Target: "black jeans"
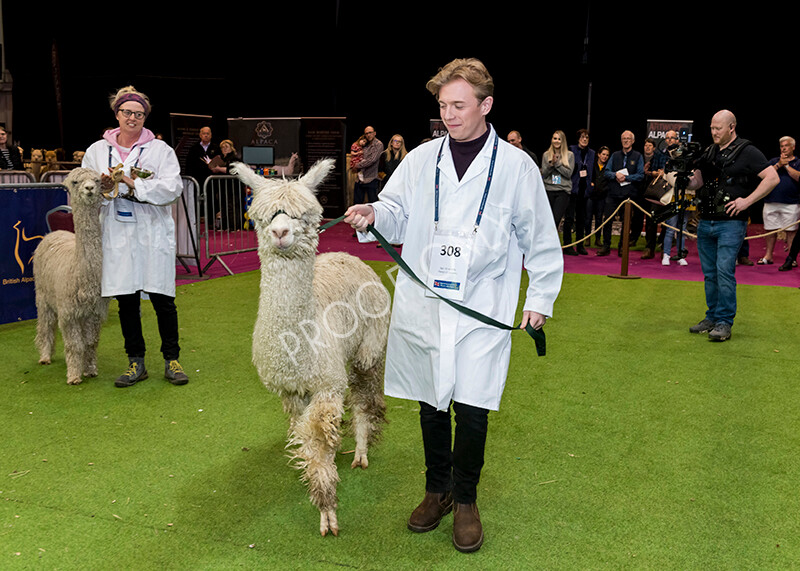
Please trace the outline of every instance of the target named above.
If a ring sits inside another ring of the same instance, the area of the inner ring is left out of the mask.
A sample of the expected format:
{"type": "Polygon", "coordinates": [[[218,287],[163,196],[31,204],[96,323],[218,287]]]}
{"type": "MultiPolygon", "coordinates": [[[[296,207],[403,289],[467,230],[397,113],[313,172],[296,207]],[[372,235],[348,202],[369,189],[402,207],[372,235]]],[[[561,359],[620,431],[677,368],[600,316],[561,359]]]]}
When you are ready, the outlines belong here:
{"type": "MultiPolygon", "coordinates": [[[[145,354],[145,343],[142,332],[140,298],[140,292],[115,296],[118,302],[120,323],[125,345],[125,351],[129,358],[143,358],[145,354]]],[[[149,292],[149,297],[156,313],[159,332],[162,341],[161,352],[166,360],[178,359],[180,349],[178,341],[178,323],[177,310],[173,297],[149,292]]]]}
{"type": "Polygon", "coordinates": [[[426,491],[433,493],[442,493],[452,490],[454,501],[458,503],[474,503],[477,497],[477,487],[484,462],[484,454],[488,424],[488,410],[460,403],[454,402],[452,407],[455,414],[455,436],[453,441],[450,410],[440,411],[424,402],[420,402],[420,418],[425,456],[426,470],[426,491]]]}

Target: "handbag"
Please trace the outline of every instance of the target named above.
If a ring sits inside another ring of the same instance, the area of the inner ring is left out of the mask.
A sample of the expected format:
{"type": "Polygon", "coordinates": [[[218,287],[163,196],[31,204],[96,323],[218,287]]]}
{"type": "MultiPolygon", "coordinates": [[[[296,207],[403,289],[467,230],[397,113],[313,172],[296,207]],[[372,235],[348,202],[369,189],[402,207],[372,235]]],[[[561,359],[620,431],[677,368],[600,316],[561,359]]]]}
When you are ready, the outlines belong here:
{"type": "Polygon", "coordinates": [[[660,205],[668,204],[671,200],[674,192],[673,185],[660,173],[648,186],[645,191],[644,198],[647,200],[660,205]]]}

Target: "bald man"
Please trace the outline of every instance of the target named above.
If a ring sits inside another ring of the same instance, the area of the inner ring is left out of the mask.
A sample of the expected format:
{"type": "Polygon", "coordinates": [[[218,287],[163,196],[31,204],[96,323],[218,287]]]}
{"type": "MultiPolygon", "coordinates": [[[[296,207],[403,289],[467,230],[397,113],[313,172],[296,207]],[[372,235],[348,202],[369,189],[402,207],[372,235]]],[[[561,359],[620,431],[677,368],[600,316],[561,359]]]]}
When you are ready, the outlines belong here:
{"type": "Polygon", "coordinates": [[[736,285],[735,272],[737,255],[746,235],[748,219],[747,209],[769,193],[779,183],[779,177],[762,152],[751,143],[737,136],[737,120],[730,110],[720,110],[712,118],[710,127],[713,143],[705,151],[689,181],[688,189],[704,189],[698,193],[700,218],[697,231],[697,246],[704,278],[707,311],[704,319],[689,329],[694,334],[708,333],[708,338],[713,341],[729,340],[736,311],[736,285]]]}

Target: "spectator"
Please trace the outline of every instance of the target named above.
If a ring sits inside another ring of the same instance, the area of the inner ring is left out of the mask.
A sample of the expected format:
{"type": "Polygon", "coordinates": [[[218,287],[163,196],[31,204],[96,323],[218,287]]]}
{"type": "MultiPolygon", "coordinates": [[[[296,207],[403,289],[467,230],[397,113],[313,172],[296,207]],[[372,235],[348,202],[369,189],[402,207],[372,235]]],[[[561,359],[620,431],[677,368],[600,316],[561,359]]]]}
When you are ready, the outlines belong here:
{"type": "MultiPolygon", "coordinates": [[[[603,176],[608,186],[608,193],[606,198],[604,214],[603,247],[597,252],[597,256],[604,256],[609,254],[612,234],[612,222],[611,218],[615,211],[625,200],[635,197],[638,193],[637,186],[642,184],[644,180],[644,164],[642,155],[632,147],[635,140],[634,134],[627,129],[621,135],[621,143],[622,149],[613,153],[610,158],[607,166],[603,171],[603,176]]],[[[620,255],[624,240],[629,237],[620,235],[618,247],[618,255],[620,255]]],[[[622,218],[622,212],[618,213],[622,218]]]]}
{"type": "MultiPolygon", "coordinates": [[[[779,139],[780,155],[770,160],[770,164],[776,171],[779,177],[778,184],[764,200],[763,211],[764,231],[769,232],[785,228],[787,247],[790,251],[797,231],[797,222],[800,215],[800,160],[795,155],[795,140],[791,137],[786,136],[779,139]]],[[[773,254],[777,237],[776,233],[770,233],[765,236],[765,252],[763,257],[758,260],[759,265],[773,264],[773,254]]]]}
{"type": "Polygon", "coordinates": [[[204,126],[198,132],[199,139],[188,149],[186,157],[186,166],[185,170],[187,175],[192,177],[198,182],[198,189],[202,191],[206,179],[212,174],[208,163],[220,154],[218,149],[212,142],[212,131],[210,127],[204,126]]]}
{"type": "MultiPolygon", "coordinates": [[[[106,131],[102,138],[87,149],[82,166],[106,174],[119,164],[123,164],[118,196],[102,204],[100,213],[103,237],[102,296],[117,298],[120,323],[129,364],[127,371],[115,380],[115,387],[128,387],[149,377],[144,362],[145,342],[142,334],[140,302],[142,294],[147,294],[156,313],[165,367],[165,378],[174,385],[185,385],[189,380],[179,363],[179,337],[177,309],[175,305],[175,231],[171,204],[179,198],[183,189],[178,160],[173,150],[143,125],[151,109],[150,100],[131,86],[120,89],[109,102],[120,127],[106,131]]],[[[103,174],[103,187],[114,186],[109,175],[103,174]]]]}
{"type": "Polygon", "coordinates": [[[522,139],[521,134],[517,131],[511,131],[507,136],[507,141],[514,146],[526,152],[534,161],[537,166],[541,168],[541,165],[537,155],[526,146],[522,144],[522,139]]]}
{"type": "Polygon", "coordinates": [[[22,171],[24,168],[20,151],[18,147],[10,143],[7,131],[2,127],[0,127],[0,170],[17,170],[22,171]]]}
{"type": "MultiPolygon", "coordinates": [[[[669,266],[671,259],[677,259],[678,264],[682,266],[688,265],[685,255],[684,244],[684,233],[686,229],[688,218],[684,210],[682,218],[682,225],[679,232],[673,229],[678,227],[680,215],[676,214],[665,221],[665,225],[670,227],[665,228],[663,246],[662,265],[669,266]],[[677,234],[678,238],[676,248],[676,254],[673,258],[670,253],[677,234]]],[[[679,143],[679,138],[677,132],[670,130],[665,135],[665,142],[668,148],[679,143]]],[[[665,175],[675,188],[675,180],[674,173],[665,175]]]]}
{"type": "Polygon", "coordinates": [[[586,209],[589,191],[593,180],[595,159],[595,151],[589,147],[589,130],[581,129],[577,132],[578,144],[569,147],[575,159],[575,166],[571,178],[572,187],[569,202],[564,220],[564,243],[572,243],[572,230],[573,224],[575,229],[575,239],[578,243],[576,249],[577,253],[581,255],[588,255],[583,242],[586,226],[586,209]]]}
{"type": "MultiPolygon", "coordinates": [[[[610,156],[610,149],[606,146],[602,146],[596,153],[596,158],[593,168],[593,173],[592,182],[589,189],[587,204],[587,213],[585,231],[585,235],[591,234],[593,230],[597,230],[601,227],[607,193],[607,181],[602,175],[605,167],[610,156]]],[[[594,242],[596,247],[602,246],[602,232],[596,232],[594,242]]]]}
{"type": "Polygon", "coordinates": [[[360,171],[359,166],[363,154],[363,150],[367,143],[366,137],[362,135],[351,145],[349,154],[350,168],[355,174],[358,181],[363,181],[363,175],[360,171]]]}
{"type": "Polygon", "coordinates": [[[403,137],[396,133],[391,139],[389,145],[384,152],[380,160],[379,173],[382,173],[381,182],[381,186],[385,185],[393,173],[407,154],[403,137]]]}
{"type": "Polygon", "coordinates": [[[707,311],[704,319],[689,329],[692,334],[708,333],[709,340],[722,342],[729,339],[736,311],[736,258],[747,231],[747,209],[770,192],[779,183],[779,176],[761,152],[748,141],[738,137],[734,113],[723,109],[714,115],[711,122],[712,145],[708,147],[688,184],[688,190],[704,188],[700,196],[697,244],[704,280],[707,311]]]}
{"type": "MultiPolygon", "coordinates": [[[[575,168],[575,155],[568,149],[564,132],[559,130],[552,135],[550,147],[544,152],[541,173],[557,229],[564,218],[570,201],[572,182],[572,174],[575,168]]],[[[563,248],[564,255],[579,255],[573,247],[563,248]]],[[[563,238],[563,244],[570,244],[566,233],[563,238]]],[[[564,224],[567,229],[570,225],[564,224]]]]}
{"type": "Polygon", "coordinates": [[[354,184],[354,204],[362,204],[365,200],[370,203],[377,201],[381,182],[378,176],[378,172],[381,156],[384,151],[384,146],[382,142],[376,138],[376,133],[373,127],[369,126],[365,128],[364,135],[366,142],[358,165],[360,177],[354,184]]]}
{"type": "Polygon", "coordinates": [[[645,179],[641,192],[637,193],[636,202],[640,208],[635,209],[632,217],[631,238],[631,245],[635,244],[642,232],[642,223],[644,223],[646,243],[641,259],[651,259],[655,256],[657,237],[657,226],[652,217],[656,207],[654,203],[644,198],[644,190],[655,180],[664,175],[667,156],[657,148],[657,140],[648,137],[645,142],[643,155],[645,179]]]}

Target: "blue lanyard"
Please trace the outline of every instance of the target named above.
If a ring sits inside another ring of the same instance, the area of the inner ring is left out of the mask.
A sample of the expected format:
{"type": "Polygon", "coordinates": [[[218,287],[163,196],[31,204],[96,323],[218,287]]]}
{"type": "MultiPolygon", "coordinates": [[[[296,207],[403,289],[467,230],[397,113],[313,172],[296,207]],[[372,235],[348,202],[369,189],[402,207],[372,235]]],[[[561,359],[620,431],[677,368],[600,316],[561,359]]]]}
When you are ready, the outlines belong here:
{"type": "MultiPolygon", "coordinates": [[[[491,184],[496,160],[498,145],[498,136],[496,132],[494,140],[493,149],[486,183],[483,195],[476,219],[473,232],[476,232],[480,224],[491,184]]],[[[440,147],[436,163],[435,186],[435,214],[434,221],[435,227],[438,226],[439,216],[439,203],[440,173],[439,164],[441,159],[446,136],[440,147]]]]}
{"type": "MultiPolygon", "coordinates": [[[[114,168],[112,160],[112,156],[113,146],[109,144],[108,160],[108,164],[109,168],[114,168]]],[[[139,150],[136,160],[133,167],[138,168],[139,161],[143,150],[143,146],[139,146],[138,150],[139,150]]]]}

